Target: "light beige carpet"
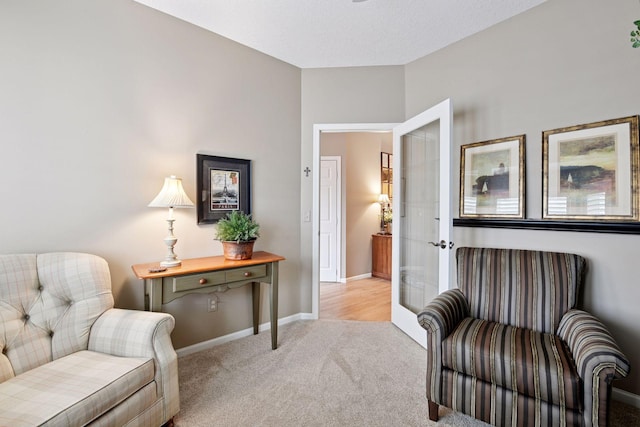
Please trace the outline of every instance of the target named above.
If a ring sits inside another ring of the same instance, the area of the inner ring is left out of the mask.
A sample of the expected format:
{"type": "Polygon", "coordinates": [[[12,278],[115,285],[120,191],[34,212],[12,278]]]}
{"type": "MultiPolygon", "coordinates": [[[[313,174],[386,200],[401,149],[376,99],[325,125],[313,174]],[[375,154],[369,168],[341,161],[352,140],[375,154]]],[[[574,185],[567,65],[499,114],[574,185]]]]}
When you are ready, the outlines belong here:
{"type": "MultiPolygon", "coordinates": [[[[278,350],[271,350],[269,332],[223,344],[214,348],[180,358],[179,369],[181,410],[175,420],[177,427],[206,426],[456,426],[480,427],[486,424],[440,407],[440,420],[437,424],[429,421],[425,393],[426,352],[422,348],[389,322],[374,322],[319,320],[315,321],[298,321],[280,328],[278,350]]],[[[617,419],[613,416],[612,426],[628,426],[640,419],[617,419]]],[[[626,417],[630,411],[624,411],[626,417]]]]}

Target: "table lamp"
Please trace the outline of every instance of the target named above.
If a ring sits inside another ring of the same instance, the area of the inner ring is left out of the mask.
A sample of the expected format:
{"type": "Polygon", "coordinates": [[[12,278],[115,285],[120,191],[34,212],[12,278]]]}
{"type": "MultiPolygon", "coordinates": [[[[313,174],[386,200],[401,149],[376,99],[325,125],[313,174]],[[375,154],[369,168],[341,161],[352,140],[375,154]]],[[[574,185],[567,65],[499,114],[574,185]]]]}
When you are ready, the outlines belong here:
{"type": "Polygon", "coordinates": [[[185,192],[182,185],[182,180],[173,175],[165,178],[163,187],[155,198],[149,203],[148,207],[156,207],[169,208],[169,215],[167,220],[169,233],[167,237],[163,240],[167,246],[167,251],[165,260],[160,263],[160,267],[175,267],[181,265],[181,260],[177,259],[174,249],[177,239],[173,233],[173,223],[175,220],[173,217],[173,208],[188,208],[193,207],[193,203],[188,197],[185,192]]]}

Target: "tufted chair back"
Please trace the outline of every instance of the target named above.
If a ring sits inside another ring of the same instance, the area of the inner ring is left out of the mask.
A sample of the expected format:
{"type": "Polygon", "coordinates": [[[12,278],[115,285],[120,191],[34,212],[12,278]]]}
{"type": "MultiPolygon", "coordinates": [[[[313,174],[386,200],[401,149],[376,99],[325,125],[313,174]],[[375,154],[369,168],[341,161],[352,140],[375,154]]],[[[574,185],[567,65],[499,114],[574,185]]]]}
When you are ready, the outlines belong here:
{"type": "Polygon", "coordinates": [[[87,349],[90,330],[95,320],[104,312],[113,307],[109,269],[105,260],[95,255],[76,253],[46,253],[34,254],[0,255],[0,347],[2,351],[0,358],[0,382],[41,365],[74,352],[87,349]]]}
{"type": "Polygon", "coordinates": [[[583,257],[574,254],[527,250],[460,247],[456,252],[458,271],[458,286],[467,299],[472,317],[533,330],[544,333],[556,333],[562,316],[569,310],[576,307],[583,282],[587,262],[583,257]]]}

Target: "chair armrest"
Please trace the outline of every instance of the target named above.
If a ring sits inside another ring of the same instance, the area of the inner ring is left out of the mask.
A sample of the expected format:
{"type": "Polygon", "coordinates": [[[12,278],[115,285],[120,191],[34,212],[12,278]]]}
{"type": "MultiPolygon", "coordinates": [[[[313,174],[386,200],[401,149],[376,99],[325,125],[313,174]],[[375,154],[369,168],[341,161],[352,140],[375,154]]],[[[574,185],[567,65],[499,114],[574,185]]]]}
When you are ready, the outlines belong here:
{"type": "Polygon", "coordinates": [[[614,339],[601,321],[591,314],[581,310],[572,309],[565,314],[559,323],[558,335],[567,343],[576,363],[579,376],[585,380],[590,373],[598,373],[605,369],[608,375],[602,378],[609,382],[614,379],[624,378],[629,372],[630,368],[628,360],[618,347],[614,339]]]}
{"type": "Polygon", "coordinates": [[[170,335],[175,325],[175,321],[171,314],[119,309],[109,309],[98,318],[92,327],[89,338],[88,350],[124,357],[145,357],[154,359],[156,369],[155,376],[158,396],[163,396],[165,410],[164,417],[165,421],[174,416],[179,410],[179,396],[177,355],[173,347],[170,335]]]}
{"type": "Polygon", "coordinates": [[[453,331],[460,321],[469,315],[468,301],[459,289],[451,289],[442,293],[432,300],[417,316],[419,324],[427,331],[427,360],[426,393],[427,399],[438,404],[444,404],[441,394],[442,388],[442,341],[453,331]]]}
{"type": "Polygon", "coordinates": [[[623,378],[629,373],[630,367],[628,360],[618,347],[612,336],[601,321],[591,314],[581,310],[571,309],[563,316],[559,324],[558,334],[567,344],[572,354],[576,364],[578,374],[583,381],[584,385],[585,418],[591,420],[592,425],[606,425],[606,410],[611,391],[611,382],[615,379],[623,378]]]}
{"type": "Polygon", "coordinates": [[[425,306],[425,308],[417,315],[419,324],[428,332],[436,334],[439,338],[438,343],[439,343],[452,332],[460,321],[469,315],[469,307],[466,298],[459,289],[450,289],[440,294],[425,306]]]}

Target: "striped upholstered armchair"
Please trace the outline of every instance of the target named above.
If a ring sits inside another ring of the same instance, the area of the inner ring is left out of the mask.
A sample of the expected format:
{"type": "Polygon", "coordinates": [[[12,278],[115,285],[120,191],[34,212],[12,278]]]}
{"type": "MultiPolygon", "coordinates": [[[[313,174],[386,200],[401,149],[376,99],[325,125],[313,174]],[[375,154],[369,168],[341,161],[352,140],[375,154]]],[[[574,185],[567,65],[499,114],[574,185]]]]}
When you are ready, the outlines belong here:
{"type": "Polygon", "coordinates": [[[592,315],[576,307],[586,267],[586,259],[574,254],[508,249],[460,248],[456,251],[458,288],[443,292],[418,314],[419,323],[426,329],[428,346],[426,386],[430,420],[438,421],[438,406],[442,405],[497,426],[605,426],[607,422],[612,380],[626,376],[630,368],[628,362],[603,324],[592,315]]]}

